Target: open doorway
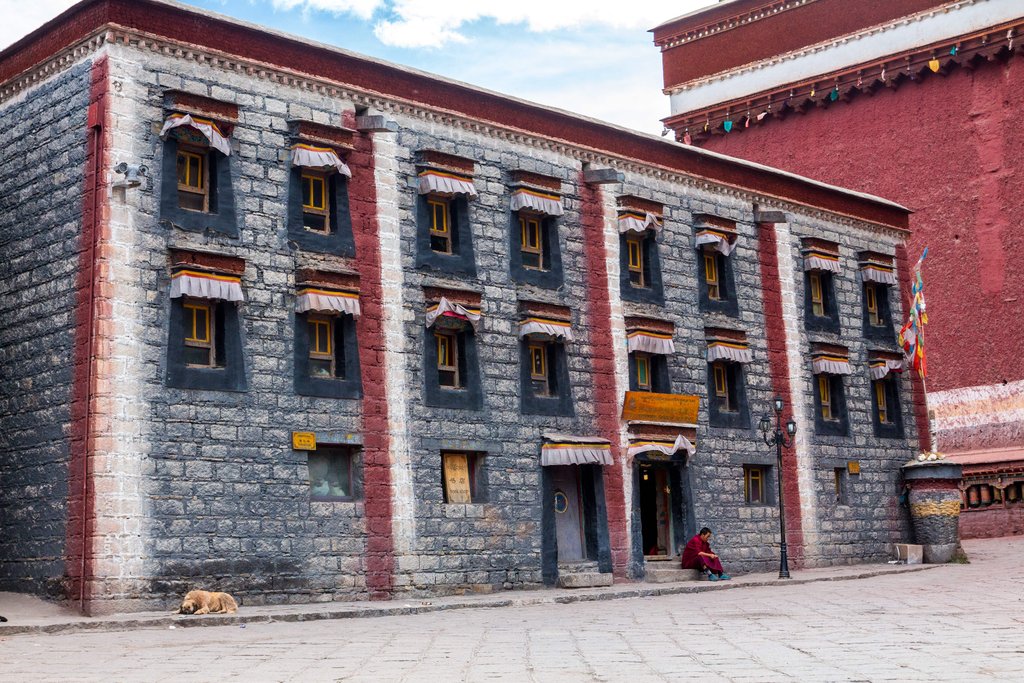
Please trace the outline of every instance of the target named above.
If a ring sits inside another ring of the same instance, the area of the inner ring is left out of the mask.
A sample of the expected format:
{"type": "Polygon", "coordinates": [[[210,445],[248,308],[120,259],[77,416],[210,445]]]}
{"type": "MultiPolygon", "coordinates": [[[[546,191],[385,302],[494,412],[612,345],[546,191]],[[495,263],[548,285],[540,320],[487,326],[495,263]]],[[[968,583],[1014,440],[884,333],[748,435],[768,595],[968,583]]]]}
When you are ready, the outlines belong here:
{"type": "MultiPolygon", "coordinates": [[[[670,470],[668,465],[640,463],[638,495],[640,506],[640,513],[642,548],[644,557],[649,560],[670,559],[675,553],[674,543],[673,494],[670,470]]],[[[678,500],[678,492],[674,496],[678,500]]]]}

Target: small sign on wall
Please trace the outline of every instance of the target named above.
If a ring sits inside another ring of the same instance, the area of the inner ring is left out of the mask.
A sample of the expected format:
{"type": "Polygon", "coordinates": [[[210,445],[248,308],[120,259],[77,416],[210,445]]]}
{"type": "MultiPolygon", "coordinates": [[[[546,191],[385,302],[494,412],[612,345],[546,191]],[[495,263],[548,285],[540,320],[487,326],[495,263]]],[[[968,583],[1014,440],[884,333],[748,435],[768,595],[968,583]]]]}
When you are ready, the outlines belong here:
{"type": "Polygon", "coordinates": [[[849,474],[854,475],[860,475],[860,465],[859,461],[847,461],[847,470],[849,474]]]}
{"type": "Polygon", "coordinates": [[[295,450],[315,451],[317,447],[315,433],[311,432],[292,432],[292,443],[294,451],[295,450]]]}
{"type": "Polygon", "coordinates": [[[699,397],[691,395],[664,394],[641,391],[629,391],[625,394],[621,418],[627,421],[642,421],[655,423],[682,424],[696,424],[699,404],[699,397]]]}
{"type": "Polygon", "coordinates": [[[443,466],[445,481],[445,488],[447,496],[446,503],[471,503],[471,491],[468,459],[466,454],[456,453],[445,453],[443,457],[443,466]]]}

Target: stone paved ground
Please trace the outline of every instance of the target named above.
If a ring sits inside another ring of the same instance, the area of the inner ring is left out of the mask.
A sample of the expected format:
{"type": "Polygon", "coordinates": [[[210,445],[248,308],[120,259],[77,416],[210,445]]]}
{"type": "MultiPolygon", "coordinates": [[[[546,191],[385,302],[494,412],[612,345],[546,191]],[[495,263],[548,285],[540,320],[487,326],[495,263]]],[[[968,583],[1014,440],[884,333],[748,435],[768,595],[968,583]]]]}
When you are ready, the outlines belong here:
{"type": "Polygon", "coordinates": [[[339,680],[366,681],[655,681],[701,679],[740,681],[1024,680],[1024,538],[977,541],[966,544],[973,563],[859,580],[743,588],[735,590],[581,603],[448,611],[417,615],[308,622],[234,625],[196,629],[156,629],[127,632],[20,635],[0,639],[0,681],[316,681],[339,680]]]}

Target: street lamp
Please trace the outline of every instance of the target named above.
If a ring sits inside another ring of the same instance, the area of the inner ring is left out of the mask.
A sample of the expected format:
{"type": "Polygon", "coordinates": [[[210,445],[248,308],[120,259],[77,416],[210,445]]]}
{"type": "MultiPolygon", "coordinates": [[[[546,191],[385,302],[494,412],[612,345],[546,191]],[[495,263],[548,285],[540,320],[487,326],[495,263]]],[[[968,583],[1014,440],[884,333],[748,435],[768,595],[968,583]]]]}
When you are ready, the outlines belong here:
{"type": "Polygon", "coordinates": [[[774,403],[775,420],[773,429],[771,414],[766,414],[761,419],[759,425],[765,443],[769,446],[775,446],[777,451],[777,472],[780,530],[780,562],[779,579],[785,579],[790,578],[786,537],[782,474],[782,449],[791,447],[797,430],[796,422],[791,419],[786,422],[784,432],[781,420],[784,403],[781,396],[775,396],[774,403]]]}

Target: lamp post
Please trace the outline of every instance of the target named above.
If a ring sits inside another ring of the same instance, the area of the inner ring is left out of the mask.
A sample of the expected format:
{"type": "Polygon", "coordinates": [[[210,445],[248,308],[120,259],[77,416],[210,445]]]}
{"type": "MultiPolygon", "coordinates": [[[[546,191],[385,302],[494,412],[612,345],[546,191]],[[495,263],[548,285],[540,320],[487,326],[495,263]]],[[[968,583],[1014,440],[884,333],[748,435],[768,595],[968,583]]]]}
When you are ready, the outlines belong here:
{"type": "Polygon", "coordinates": [[[782,450],[784,446],[788,448],[792,446],[797,429],[795,421],[791,419],[786,422],[784,432],[781,419],[784,406],[782,396],[775,396],[774,405],[775,418],[773,427],[771,415],[767,414],[762,417],[759,425],[764,441],[770,447],[775,445],[777,453],[777,474],[780,528],[780,562],[779,579],[790,579],[786,536],[782,473],[782,450]]]}

